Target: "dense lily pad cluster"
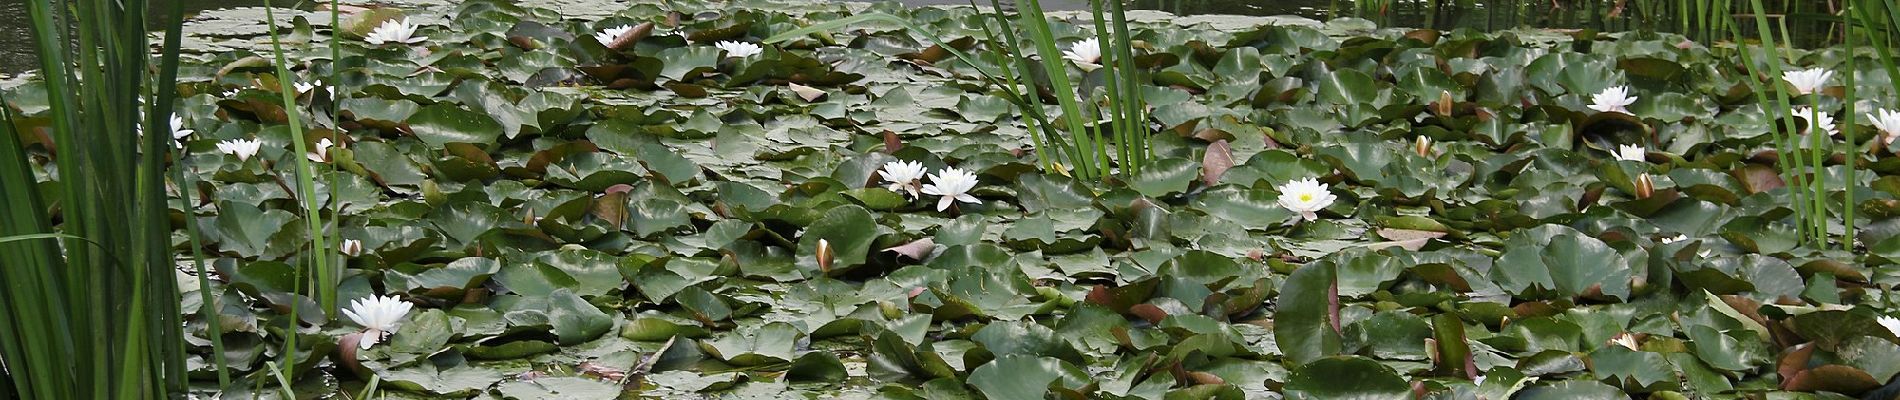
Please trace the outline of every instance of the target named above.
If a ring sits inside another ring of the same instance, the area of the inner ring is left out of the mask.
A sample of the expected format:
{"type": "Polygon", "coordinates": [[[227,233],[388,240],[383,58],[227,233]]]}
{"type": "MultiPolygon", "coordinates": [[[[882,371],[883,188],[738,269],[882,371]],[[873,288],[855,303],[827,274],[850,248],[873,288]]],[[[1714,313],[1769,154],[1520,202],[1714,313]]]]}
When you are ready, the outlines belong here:
{"type": "MultiPolygon", "coordinates": [[[[292,381],[298,393],[357,393],[373,378],[390,398],[994,398],[1415,398],[1847,398],[1879,392],[1900,370],[1900,321],[1889,319],[1893,260],[1900,257],[1900,165],[1889,146],[1894,118],[1845,123],[1847,106],[1900,108],[1886,74],[1843,69],[1862,50],[1787,50],[1794,64],[1855,76],[1861,102],[1844,101],[1838,77],[1797,90],[1773,75],[1755,76],[1732,44],[1693,43],[1673,34],[1378,30],[1360,20],[1229,30],[1144,22],[1134,32],[1158,159],[1138,175],[1096,184],[1039,169],[1019,114],[939,45],[981,53],[982,18],[972,10],[873,6],[945,34],[929,39],[895,26],[870,26],[765,45],[764,38],[863,9],[838,5],[730,7],[693,1],[641,4],[594,22],[495,1],[470,1],[442,15],[404,15],[393,7],[358,11],[335,30],[342,57],[331,59],[328,36],[300,21],[289,36],[296,77],[273,76],[268,59],[246,51],[201,55],[182,69],[176,165],[190,174],[173,192],[181,258],[199,243],[216,274],[204,283],[182,271],[195,375],[205,393],[220,358],[241,380],[223,394],[269,396],[277,382],[265,362],[284,360],[286,337],[297,335],[292,381]],[[1800,244],[1770,132],[1801,133],[1754,104],[1747,80],[1787,90],[1814,108],[1795,116],[1836,115],[1858,135],[1820,169],[1835,215],[1853,207],[1859,243],[1800,244]],[[311,257],[343,260],[338,310],[323,310],[306,289],[311,257]],[[299,158],[318,163],[317,193],[290,190],[299,158]],[[311,222],[344,239],[337,249],[308,249],[311,222]],[[276,89],[284,78],[298,82],[297,105],[286,110],[276,89]],[[302,195],[317,196],[324,222],[301,220],[302,195]],[[285,122],[294,116],[312,129],[294,138],[285,122]],[[295,155],[291,140],[319,150],[295,155]],[[1847,162],[1863,170],[1847,183],[1847,162]]],[[[43,87],[29,82],[4,97],[26,124],[44,123],[43,87]]],[[[1082,22],[1054,24],[1064,43],[1097,41],[1082,22]]],[[[1100,74],[1077,68],[1062,72],[1099,84],[1100,74]]]]}

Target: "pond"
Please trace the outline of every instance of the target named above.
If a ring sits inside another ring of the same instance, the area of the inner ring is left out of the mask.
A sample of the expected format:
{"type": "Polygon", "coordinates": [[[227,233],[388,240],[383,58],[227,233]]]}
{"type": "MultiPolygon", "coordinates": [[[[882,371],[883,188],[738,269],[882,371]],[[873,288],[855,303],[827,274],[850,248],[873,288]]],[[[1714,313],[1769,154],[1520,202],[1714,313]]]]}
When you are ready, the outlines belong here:
{"type": "MultiPolygon", "coordinates": [[[[1184,15],[1210,14],[1259,15],[1297,15],[1323,20],[1327,19],[1335,4],[1342,9],[1349,8],[1351,2],[1341,2],[1337,0],[1135,0],[1132,4],[1135,8],[1158,10],[1184,15]]],[[[32,46],[25,0],[0,0],[0,72],[11,74],[38,68],[32,46]]],[[[264,4],[262,0],[182,0],[188,12],[223,8],[255,6],[264,4]]],[[[1395,6],[1391,23],[1404,26],[1423,26],[1428,22],[1422,5],[1395,6]]],[[[1086,9],[1088,0],[1048,0],[1043,2],[1044,8],[1052,10],[1069,10],[1086,9]]],[[[968,4],[968,0],[904,0],[900,3],[915,6],[968,4]]],[[[1483,21],[1454,18],[1452,26],[1484,27],[1483,21]]]]}

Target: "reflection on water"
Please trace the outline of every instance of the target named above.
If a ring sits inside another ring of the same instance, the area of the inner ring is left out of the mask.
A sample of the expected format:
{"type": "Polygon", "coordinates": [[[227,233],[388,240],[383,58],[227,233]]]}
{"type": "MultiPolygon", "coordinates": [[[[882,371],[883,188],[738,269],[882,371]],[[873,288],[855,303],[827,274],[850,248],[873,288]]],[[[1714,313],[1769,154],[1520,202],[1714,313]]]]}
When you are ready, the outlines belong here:
{"type": "MultiPolygon", "coordinates": [[[[37,68],[38,62],[32,45],[33,41],[29,27],[30,20],[26,8],[26,0],[0,0],[0,71],[10,75],[37,68]]],[[[211,9],[261,5],[263,0],[181,0],[187,12],[193,12],[211,9]]],[[[152,1],[153,7],[169,7],[171,3],[167,1],[152,1]]]]}

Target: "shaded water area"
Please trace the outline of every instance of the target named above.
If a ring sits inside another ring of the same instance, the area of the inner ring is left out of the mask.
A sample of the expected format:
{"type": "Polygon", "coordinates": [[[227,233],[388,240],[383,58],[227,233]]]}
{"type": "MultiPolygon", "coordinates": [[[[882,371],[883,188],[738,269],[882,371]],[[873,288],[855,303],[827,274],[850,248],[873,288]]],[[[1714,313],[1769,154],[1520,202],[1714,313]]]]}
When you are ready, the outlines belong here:
{"type": "MultiPolygon", "coordinates": [[[[1672,31],[1674,10],[1641,10],[1616,6],[1628,2],[1566,0],[1175,0],[1131,0],[1132,8],[1164,11],[1180,15],[1223,14],[1262,16],[1273,15],[1297,15],[1323,21],[1337,17],[1364,17],[1385,26],[1444,29],[1469,28],[1490,31],[1526,26],[1553,28],[1593,28],[1603,30],[1645,29],[1672,31]],[[1353,10],[1354,4],[1369,4],[1365,10],[1353,10]]],[[[36,68],[24,0],[0,0],[0,72],[11,74],[36,68]]],[[[231,7],[259,6],[263,0],[182,0],[188,12],[231,7]]],[[[1088,8],[1090,0],[1044,0],[1040,3],[1048,10],[1079,10],[1088,8]]],[[[907,6],[967,5],[971,0],[898,0],[907,6]]],[[[1815,30],[1792,26],[1798,43],[1813,41],[1802,40],[1803,32],[1815,30]]],[[[989,0],[977,0],[978,4],[987,4],[989,0]]],[[[1002,0],[1007,5],[1014,0],[1002,0]]]]}

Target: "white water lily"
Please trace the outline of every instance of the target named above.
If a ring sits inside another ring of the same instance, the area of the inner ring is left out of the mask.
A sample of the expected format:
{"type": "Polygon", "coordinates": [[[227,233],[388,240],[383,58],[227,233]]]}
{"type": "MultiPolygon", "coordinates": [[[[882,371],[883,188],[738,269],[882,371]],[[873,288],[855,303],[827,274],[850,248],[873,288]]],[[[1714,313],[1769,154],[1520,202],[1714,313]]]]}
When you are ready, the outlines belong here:
{"type": "Polygon", "coordinates": [[[1689,238],[1685,235],[1680,234],[1673,237],[1669,237],[1660,239],[1661,244],[1670,244],[1682,241],[1689,238]]]}
{"type": "Polygon", "coordinates": [[[1900,318],[1896,318],[1891,316],[1882,316],[1877,318],[1877,322],[1888,330],[1893,334],[1900,337],[1900,318]]]}
{"type": "Polygon", "coordinates": [[[308,159],[314,162],[327,162],[328,158],[327,150],[335,145],[329,138],[323,138],[316,142],[310,154],[306,154],[308,159]]]}
{"type": "Polygon", "coordinates": [[[742,58],[763,53],[763,48],[756,44],[746,42],[734,41],[721,41],[714,43],[715,47],[725,51],[730,58],[742,58]]]}
{"type": "Polygon", "coordinates": [[[1783,79],[1791,84],[1800,95],[1807,95],[1825,87],[1827,81],[1833,76],[1833,72],[1822,68],[1813,68],[1800,71],[1788,71],[1783,73],[1783,79]]]}
{"type": "Polygon", "coordinates": [[[1879,109],[1874,112],[1871,112],[1867,115],[1873,126],[1877,128],[1881,133],[1880,139],[1882,146],[1890,145],[1896,137],[1900,137],[1900,111],[1884,109],[1879,109]]]}
{"type": "Polygon", "coordinates": [[[1589,108],[1600,112],[1614,112],[1626,114],[1630,114],[1626,107],[1632,105],[1639,97],[1631,96],[1627,86],[1616,86],[1607,88],[1592,96],[1592,104],[1588,105],[1589,108]]]}
{"type": "Polygon", "coordinates": [[[1619,145],[1618,150],[1615,157],[1620,160],[1637,161],[1641,162],[1646,160],[1646,151],[1642,146],[1634,145],[1619,145]]]}
{"type": "Polygon", "coordinates": [[[907,193],[910,197],[915,198],[920,196],[919,191],[921,186],[920,182],[926,175],[925,167],[920,161],[899,161],[886,162],[878,173],[887,184],[887,188],[893,192],[907,193]]]}
{"type": "Polygon", "coordinates": [[[293,88],[296,94],[302,95],[300,94],[310,93],[318,89],[320,89],[327,94],[334,94],[330,87],[324,86],[322,80],[316,80],[308,83],[300,82],[293,83],[293,88]]]}
{"type": "Polygon", "coordinates": [[[363,245],[361,240],[353,239],[344,239],[339,246],[340,252],[347,256],[354,257],[360,256],[363,252],[363,245]]]}
{"type": "Polygon", "coordinates": [[[620,25],[622,26],[604,29],[594,34],[594,38],[600,43],[604,45],[610,45],[619,37],[632,30],[633,27],[628,25],[620,25]]]}
{"type": "Polygon", "coordinates": [[[1309,221],[1318,220],[1317,212],[1331,205],[1337,197],[1328,190],[1328,185],[1322,184],[1312,177],[1306,179],[1290,181],[1278,187],[1280,194],[1278,201],[1281,206],[1300,215],[1303,220],[1309,221]]]}
{"type": "Polygon", "coordinates": [[[413,36],[419,25],[411,24],[408,18],[404,17],[400,20],[386,20],[365,37],[365,41],[371,44],[380,45],[392,43],[399,44],[415,44],[427,40],[427,37],[413,36]]]}
{"type": "Polygon", "coordinates": [[[1624,347],[1630,350],[1636,350],[1640,351],[1639,345],[1634,335],[1628,332],[1624,332],[1616,335],[1610,340],[1608,344],[1624,347]]]}
{"type": "Polygon", "coordinates": [[[942,197],[937,206],[938,211],[947,210],[954,202],[979,203],[978,199],[968,193],[977,183],[977,177],[973,174],[957,168],[945,168],[937,174],[929,174],[931,183],[922,185],[921,193],[942,197]]]}
{"type": "Polygon", "coordinates": [[[349,309],[343,310],[343,314],[359,325],[364,327],[364,334],[359,343],[359,349],[367,349],[398,330],[403,319],[412,309],[413,305],[394,296],[373,296],[366,298],[353,300],[349,309]]]}
{"type": "Polygon", "coordinates": [[[245,161],[257,154],[261,147],[261,140],[257,139],[232,139],[219,142],[216,146],[220,152],[237,156],[241,161],[245,161]]]}
{"type": "Polygon", "coordinates": [[[175,140],[185,138],[195,133],[196,131],[185,127],[185,122],[181,117],[174,115],[169,120],[172,135],[175,140]]]}
{"type": "Polygon", "coordinates": [[[1831,136],[1837,133],[1835,121],[1831,114],[1824,112],[1817,113],[1814,109],[1804,106],[1802,107],[1795,107],[1791,110],[1795,116],[1809,122],[1807,128],[1813,128],[1803,132],[1812,132],[1817,129],[1831,136]]]}
{"type": "Polygon", "coordinates": [[[1079,41],[1070,46],[1068,50],[1063,51],[1063,58],[1067,59],[1073,62],[1080,68],[1086,71],[1091,71],[1100,67],[1099,63],[1101,58],[1100,43],[1098,39],[1094,38],[1088,38],[1079,41]]]}

